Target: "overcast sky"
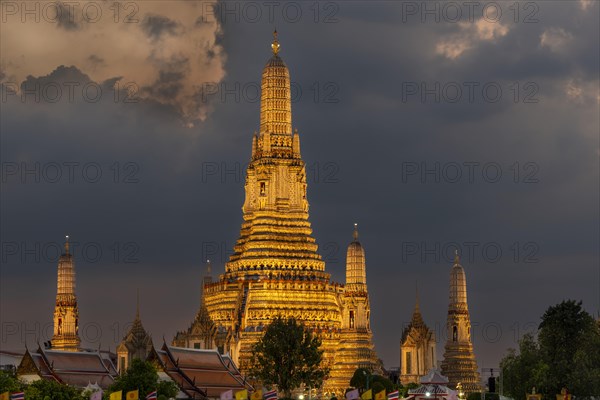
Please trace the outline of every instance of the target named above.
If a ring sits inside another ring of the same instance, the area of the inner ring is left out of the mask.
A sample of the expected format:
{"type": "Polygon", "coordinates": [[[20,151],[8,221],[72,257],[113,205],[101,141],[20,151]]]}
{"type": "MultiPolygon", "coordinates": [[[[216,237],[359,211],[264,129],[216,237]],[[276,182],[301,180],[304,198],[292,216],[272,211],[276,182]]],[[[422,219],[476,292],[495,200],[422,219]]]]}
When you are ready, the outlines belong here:
{"type": "Polygon", "coordinates": [[[474,345],[479,368],[497,367],[502,356],[526,332],[534,330],[546,308],[565,299],[581,299],[586,310],[596,316],[600,308],[599,233],[599,3],[594,1],[475,2],[472,6],[450,2],[370,2],[220,3],[184,1],[121,2],[80,0],[72,4],[40,3],[2,2],[1,55],[2,256],[0,305],[3,349],[31,347],[51,336],[56,282],[57,250],[67,233],[74,241],[81,331],[84,346],[115,349],[135,314],[136,289],[140,290],[142,321],[158,345],[189,326],[198,308],[204,260],[211,258],[215,275],[221,272],[240,230],[245,166],[249,160],[252,133],[258,129],[260,72],[269,58],[273,27],[278,28],[281,52],[293,80],[293,126],[298,129],[307,170],[311,223],[333,280],[344,282],[345,254],[356,221],[367,258],[367,274],[375,348],[387,367],[398,366],[400,333],[411,317],[418,284],[423,318],[438,336],[438,359],[442,360],[451,258],[457,245],[466,271],[474,345]]]}

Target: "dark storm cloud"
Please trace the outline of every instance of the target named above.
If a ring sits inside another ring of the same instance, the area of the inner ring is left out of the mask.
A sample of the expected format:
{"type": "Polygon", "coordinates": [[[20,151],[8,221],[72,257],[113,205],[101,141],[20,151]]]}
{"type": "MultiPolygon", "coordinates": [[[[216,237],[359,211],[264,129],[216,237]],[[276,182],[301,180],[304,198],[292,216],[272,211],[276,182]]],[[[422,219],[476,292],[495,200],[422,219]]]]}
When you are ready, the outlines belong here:
{"type": "Polygon", "coordinates": [[[159,71],[159,77],[152,87],[146,89],[153,94],[158,96],[161,98],[175,98],[183,86],[183,82],[185,77],[183,73],[177,72],[173,72],[159,71]]]}
{"type": "MultiPolygon", "coordinates": [[[[568,297],[583,299],[588,312],[598,308],[598,99],[597,2],[584,13],[576,3],[540,2],[539,24],[505,23],[505,34],[489,39],[474,26],[402,20],[401,3],[340,3],[339,23],[315,24],[311,17],[296,24],[276,20],[284,59],[301,93],[293,104],[293,124],[300,131],[302,155],[306,163],[312,227],[334,281],[344,282],[345,251],[355,222],[359,223],[361,241],[365,248],[376,351],[389,367],[398,365],[399,341],[404,323],[410,321],[418,280],[424,319],[438,334],[438,360],[442,357],[450,262],[435,251],[437,244],[460,243],[467,277],[475,349],[480,367],[497,367],[502,355],[550,305],[568,297]],[[436,101],[416,95],[403,101],[403,83],[425,84],[431,89],[437,83],[498,82],[504,97],[493,104],[478,95],[475,101],[436,101]],[[453,60],[436,51],[436,45],[453,35],[471,46],[453,60]],[[452,184],[440,171],[452,163],[463,166],[461,181],[452,184]],[[486,162],[500,165],[502,178],[494,183],[481,173],[486,162]],[[523,103],[524,84],[537,83],[536,103],[523,103]],[[481,249],[488,242],[501,247],[501,259],[491,261],[481,249]],[[497,342],[483,328],[495,323],[503,329],[497,342]],[[434,172],[406,175],[406,163],[434,172]],[[472,184],[463,163],[478,163],[472,184]],[[420,247],[414,256],[402,252],[406,243],[420,247]],[[464,243],[479,243],[471,259],[464,243]],[[552,32],[546,45],[540,45],[543,32],[552,32]],[[515,82],[519,84],[519,101],[513,100],[515,82]],[[539,247],[533,252],[524,245],[531,242],[539,247]],[[559,39],[572,35],[567,47],[559,39]]],[[[78,169],[75,182],[49,183],[40,171],[40,184],[10,174],[2,192],[3,241],[22,243],[59,241],[66,232],[82,242],[98,242],[104,253],[99,262],[78,252],[78,291],[82,323],[97,321],[104,329],[103,346],[116,345],[110,326],[131,320],[135,308],[134,287],[141,287],[143,324],[155,335],[169,337],[188,326],[197,311],[203,259],[212,258],[215,274],[221,273],[240,230],[245,165],[250,157],[251,136],[259,124],[259,103],[241,94],[221,97],[221,91],[258,82],[270,51],[272,23],[228,23],[218,41],[227,49],[227,80],[215,95],[197,82],[195,102],[208,99],[215,112],[194,129],[183,129],[177,110],[149,101],[125,103],[109,89],[98,103],[31,104],[12,97],[2,107],[2,161],[54,163],[99,163],[104,175],[97,184],[84,181],[78,169]],[[130,241],[138,245],[134,263],[124,263],[130,241]],[[137,183],[122,182],[128,177],[139,178],[137,183]],[[129,161],[139,169],[124,168],[129,161]]],[[[13,255],[2,265],[2,317],[11,321],[51,321],[56,262],[35,260],[26,255],[25,262],[13,255]],[[37,288],[28,307],[22,306],[18,293],[24,286],[37,288]]],[[[177,91],[187,64],[180,61],[163,65],[149,89],[168,97],[177,91]]],[[[75,67],[62,67],[41,80],[90,79],[75,67]]]]}
{"type": "Polygon", "coordinates": [[[181,26],[177,22],[172,20],[165,16],[157,15],[148,15],[142,22],[142,27],[145,32],[149,37],[153,39],[157,39],[166,34],[169,35],[180,35],[181,26]]]}
{"type": "Polygon", "coordinates": [[[48,84],[70,82],[76,82],[82,84],[90,82],[91,80],[89,76],[80,71],[76,66],[66,66],[62,65],[57,67],[56,69],[47,75],[38,77],[28,76],[26,80],[21,84],[23,88],[27,88],[31,89],[37,86],[47,86],[48,84]]]}
{"type": "Polygon", "coordinates": [[[58,27],[68,31],[75,31],[80,29],[80,25],[76,22],[76,16],[75,7],[69,6],[61,2],[57,2],[57,25],[58,27]]]}
{"type": "Polygon", "coordinates": [[[93,54],[88,57],[88,60],[91,64],[95,66],[97,65],[101,65],[105,64],[105,60],[97,55],[93,54]]]}

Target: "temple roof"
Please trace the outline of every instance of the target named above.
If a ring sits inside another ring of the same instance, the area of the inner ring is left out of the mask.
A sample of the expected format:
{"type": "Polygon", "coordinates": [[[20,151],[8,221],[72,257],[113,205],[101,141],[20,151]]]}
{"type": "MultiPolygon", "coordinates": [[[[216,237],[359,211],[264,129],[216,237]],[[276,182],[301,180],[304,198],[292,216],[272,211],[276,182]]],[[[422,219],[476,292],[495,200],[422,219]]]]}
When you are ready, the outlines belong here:
{"type": "Polygon", "coordinates": [[[181,348],[168,345],[164,343],[162,349],[155,352],[164,371],[189,396],[193,398],[218,397],[225,391],[232,390],[253,389],[250,385],[246,382],[229,356],[223,356],[216,350],[181,348]]]}
{"type": "Polygon", "coordinates": [[[418,293],[415,304],[415,306],[411,321],[408,326],[404,330],[402,336],[402,343],[404,344],[411,332],[416,331],[422,335],[427,335],[431,332],[425,323],[421,314],[419,304],[418,293]]]}
{"type": "Polygon", "coordinates": [[[36,374],[42,378],[59,382],[82,388],[87,386],[91,382],[97,383],[100,387],[105,388],[112,384],[116,375],[113,364],[97,351],[93,352],[81,352],[50,350],[46,350],[41,348],[34,352],[27,350],[19,367],[17,373],[19,375],[36,374]]]}
{"type": "Polygon", "coordinates": [[[140,349],[149,349],[152,345],[152,341],[151,337],[144,328],[141,321],[139,310],[139,292],[138,294],[136,310],[136,316],[129,331],[125,336],[122,341],[119,345],[119,349],[126,347],[130,351],[134,351],[140,349]]]}
{"type": "Polygon", "coordinates": [[[441,374],[438,370],[434,369],[431,369],[428,374],[422,377],[421,376],[420,382],[423,384],[436,384],[441,385],[446,384],[449,382],[448,378],[442,375],[441,374]]]}
{"type": "Polygon", "coordinates": [[[447,387],[448,379],[439,373],[440,372],[432,368],[427,375],[420,377],[421,386],[408,391],[408,395],[421,395],[429,393],[427,396],[433,396],[440,395],[440,397],[455,398],[456,392],[447,387]]]}

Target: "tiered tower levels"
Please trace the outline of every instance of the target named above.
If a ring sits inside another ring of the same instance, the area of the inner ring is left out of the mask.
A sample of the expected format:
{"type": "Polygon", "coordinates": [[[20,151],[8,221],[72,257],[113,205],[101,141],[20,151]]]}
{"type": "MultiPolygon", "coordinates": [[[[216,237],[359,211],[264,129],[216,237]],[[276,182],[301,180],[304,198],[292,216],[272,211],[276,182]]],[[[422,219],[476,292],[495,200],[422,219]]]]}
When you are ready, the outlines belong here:
{"type": "Polygon", "coordinates": [[[67,235],[65,245],[65,252],[61,256],[58,263],[57,284],[57,291],[54,315],[54,327],[53,336],[51,342],[53,350],[78,351],[80,347],[80,339],[78,335],[79,319],[78,306],[75,291],[76,282],[73,256],[69,251],[69,238],[67,235]]]}
{"type": "MultiPolygon", "coordinates": [[[[253,134],[251,158],[246,175],[242,225],[239,236],[224,272],[216,282],[203,284],[202,313],[208,314],[215,326],[214,333],[207,341],[223,351],[229,352],[243,372],[247,371],[252,352],[252,346],[260,339],[263,331],[275,317],[293,317],[312,329],[321,339],[324,352],[324,366],[331,369],[331,375],[325,384],[324,393],[343,395],[356,368],[362,366],[376,367],[377,359],[373,350],[369,322],[369,308],[363,251],[354,245],[349,260],[349,287],[331,282],[330,274],[325,271],[325,264],[318,252],[318,247],[309,221],[305,164],[301,157],[299,133],[292,130],[290,77],[289,70],[279,55],[279,44],[276,36],[272,45],[273,55],[263,70],[260,115],[260,132],[253,134]],[[350,316],[361,323],[350,328],[350,316]]],[[[193,323],[188,332],[179,332],[174,343],[201,345],[201,336],[193,332],[214,331],[202,328],[199,323],[193,323]]]]}
{"type": "Polygon", "coordinates": [[[449,304],[447,320],[447,341],[445,346],[444,359],[441,366],[442,374],[448,378],[450,387],[454,388],[460,382],[463,390],[468,393],[481,391],[480,378],[471,339],[471,326],[467,300],[466,276],[457,253],[450,275],[450,287],[449,304]]]}

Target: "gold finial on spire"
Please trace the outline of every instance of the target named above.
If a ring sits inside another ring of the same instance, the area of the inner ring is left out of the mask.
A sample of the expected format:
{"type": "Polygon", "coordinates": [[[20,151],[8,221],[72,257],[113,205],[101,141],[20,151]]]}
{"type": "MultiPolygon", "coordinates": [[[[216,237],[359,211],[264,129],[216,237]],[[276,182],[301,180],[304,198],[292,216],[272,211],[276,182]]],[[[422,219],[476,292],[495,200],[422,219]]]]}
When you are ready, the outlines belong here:
{"type": "Polygon", "coordinates": [[[454,261],[455,264],[459,264],[460,260],[458,253],[458,250],[455,250],[455,254],[454,261]]]}
{"type": "Polygon", "coordinates": [[[358,239],[358,224],[356,223],[354,223],[354,228],[353,237],[354,241],[357,241],[358,239]]]}
{"type": "Polygon", "coordinates": [[[65,238],[65,246],[64,244],[65,254],[68,255],[69,255],[69,235],[66,235],[65,238]]]}
{"type": "Polygon", "coordinates": [[[207,268],[207,276],[210,276],[211,274],[211,263],[209,259],[206,260],[207,268]]]}
{"type": "Polygon", "coordinates": [[[277,38],[277,30],[275,29],[273,33],[273,38],[274,38],[271,46],[272,48],[273,54],[276,55],[278,54],[280,47],[280,45],[277,38]]]}

